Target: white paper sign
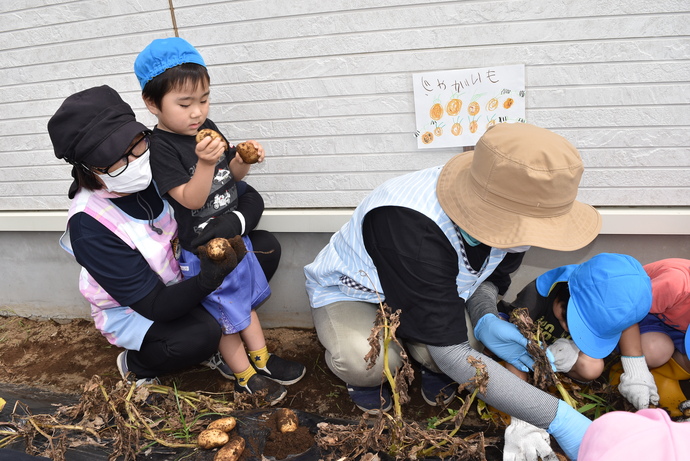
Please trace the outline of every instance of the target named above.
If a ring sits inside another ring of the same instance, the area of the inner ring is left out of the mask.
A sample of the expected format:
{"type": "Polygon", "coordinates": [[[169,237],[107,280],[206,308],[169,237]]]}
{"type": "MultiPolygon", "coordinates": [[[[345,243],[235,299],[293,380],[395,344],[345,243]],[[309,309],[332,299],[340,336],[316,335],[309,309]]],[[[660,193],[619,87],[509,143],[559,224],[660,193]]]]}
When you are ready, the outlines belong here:
{"type": "Polygon", "coordinates": [[[415,102],[416,134],[419,148],[437,148],[463,146],[474,146],[489,126],[499,123],[525,122],[525,71],[524,64],[503,66],[419,73],[413,75],[413,85],[415,102]]]}

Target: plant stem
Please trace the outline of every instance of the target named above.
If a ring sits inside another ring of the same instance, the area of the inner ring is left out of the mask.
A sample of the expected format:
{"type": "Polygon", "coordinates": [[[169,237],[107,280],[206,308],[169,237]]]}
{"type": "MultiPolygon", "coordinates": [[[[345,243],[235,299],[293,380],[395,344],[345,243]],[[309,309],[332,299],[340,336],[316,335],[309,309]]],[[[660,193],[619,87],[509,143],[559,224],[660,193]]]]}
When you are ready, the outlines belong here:
{"type": "Polygon", "coordinates": [[[399,418],[402,416],[399,393],[397,391],[395,380],[390,370],[389,361],[389,347],[391,340],[390,330],[387,317],[384,314],[384,326],[383,330],[384,336],[383,344],[384,374],[390,384],[394,406],[394,415],[399,418]]]}
{"type": "MultiPolygon", "coordinates": [[[[463,413],[463,421],[467,415],[472,404],[476,398],[479,391],[477,386],[472,393],[469,398],[469,403],[466,404],[463,413]]],[[[423,457],[431,455],[437,447],[441,447],[447,443],[447,441],[443,440],[436,445],[438,446],[430,447],[419,452],[423,457]]],[[[460,425],[458,425],[449,432],[449,437],[453,437],[460,430],[460,425]]],[[[449,416],[438,422],[435,426],[448,419],[452,419],[452,416],[449,416]]]]}
{"type": "Polygon", "coordinates": [[[556,383],[556,387],[560,394],[563,400],[569,405],[575,409],[577,409],[577,404],[575,400],[571,397],[563,385],[559,380],[556,380],[555,385],[556,383]]]}

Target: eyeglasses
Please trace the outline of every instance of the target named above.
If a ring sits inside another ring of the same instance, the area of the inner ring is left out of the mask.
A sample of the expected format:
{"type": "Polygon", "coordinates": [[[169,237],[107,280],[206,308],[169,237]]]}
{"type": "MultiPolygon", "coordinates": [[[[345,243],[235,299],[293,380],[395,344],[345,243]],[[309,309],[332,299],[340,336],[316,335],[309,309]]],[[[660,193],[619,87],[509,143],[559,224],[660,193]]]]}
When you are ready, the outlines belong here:
{"type": "Polygon", "coordinates": [[[127,168],[129,164],[129,159],[130,157],[138,158],[145,154],[149,149],[149,139],[151,132],[142,132],[143,137],[138,141],[120,158],[118,160],[107,167],[103,168],[97,167],[91,167],[91,169],[101,174],[105,174],[111,177],[116,177],[122,174],[127,168]],[[124,165],[113,171],[108,171],[114,166],[123,161],[124,165]]]}

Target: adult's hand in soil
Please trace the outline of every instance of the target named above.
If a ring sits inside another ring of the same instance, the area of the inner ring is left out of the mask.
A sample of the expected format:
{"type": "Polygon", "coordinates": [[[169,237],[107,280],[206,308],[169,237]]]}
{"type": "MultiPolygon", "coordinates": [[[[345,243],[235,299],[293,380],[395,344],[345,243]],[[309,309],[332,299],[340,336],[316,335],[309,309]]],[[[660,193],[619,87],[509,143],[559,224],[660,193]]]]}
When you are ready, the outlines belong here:
{"type": "Polygon", "coordinates": [[[506,428],[504,437],[505,439],[503,461],[537,461],[541,459],[543,461],[558,461],[558,457],[554,452],[550,445],[550,436],[546,431],[514,417],[511,417],[511,424],[506,428]]]}
{"type": "Polygon", "coordinates": [[[200,262],[200,271],[197,276],[201,287],[205,289],[213,291],[220,286],[224,279],[237,265],[237,259],[233,252],[232,256],[219,261],[211,259],[208,253],[206,246],[201,246],[197,249],[200,262]]]}
{"type": "Polygon", "coordinates": [[[650,402],[655,405],[659,403],[659,396],[654,378],[647,366],[644,356],[636,357],[623,356],[621,359],[624,371],[620,378],[619,391],[637,410],[649,407],[650,402]]]}
{"type": "Polygon", "coordinates": [[[485,314],[477,323],[474,329],[474,336],[495,354],[521,371],[526,372],[533,368],[534,360],[528,353],[526,347],[528,343],[527,339],[522,335],[514,324],[503,320],[492,314],[485,314]]]}
{"type": "Polygon", "coordinates": [[[210,220],[199,234],[191,241],[191,247],[194,248],[204,245],[214,238],[224,238],[229,239],[234,236],[243,234],[242,223],[236,212],[230,212],[214,218],[210,220]]]}

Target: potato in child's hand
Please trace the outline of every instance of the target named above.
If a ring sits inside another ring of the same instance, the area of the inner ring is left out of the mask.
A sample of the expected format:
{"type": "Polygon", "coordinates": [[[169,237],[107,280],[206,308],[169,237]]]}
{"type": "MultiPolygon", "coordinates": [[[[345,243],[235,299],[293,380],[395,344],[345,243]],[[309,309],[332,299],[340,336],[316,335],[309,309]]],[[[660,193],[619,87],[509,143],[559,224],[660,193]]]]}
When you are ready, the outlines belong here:
{"type": "Polygon", "coordinates": [[[244,163],[251,164],[257,163],[260,159],[259,152],[255,145],[249,142],[241,142],[236,147],[237,152],[242,159],[244,163]]]}
{"type": "Polygon", "coordinates": [[[211,129],[201,129],[196,135],[196,143],[200,143],[204,138],[209,137],[212,139],[220,139],[225,148],[227,149],[227,144],[221,135],[217,132],[211,129]]]}

